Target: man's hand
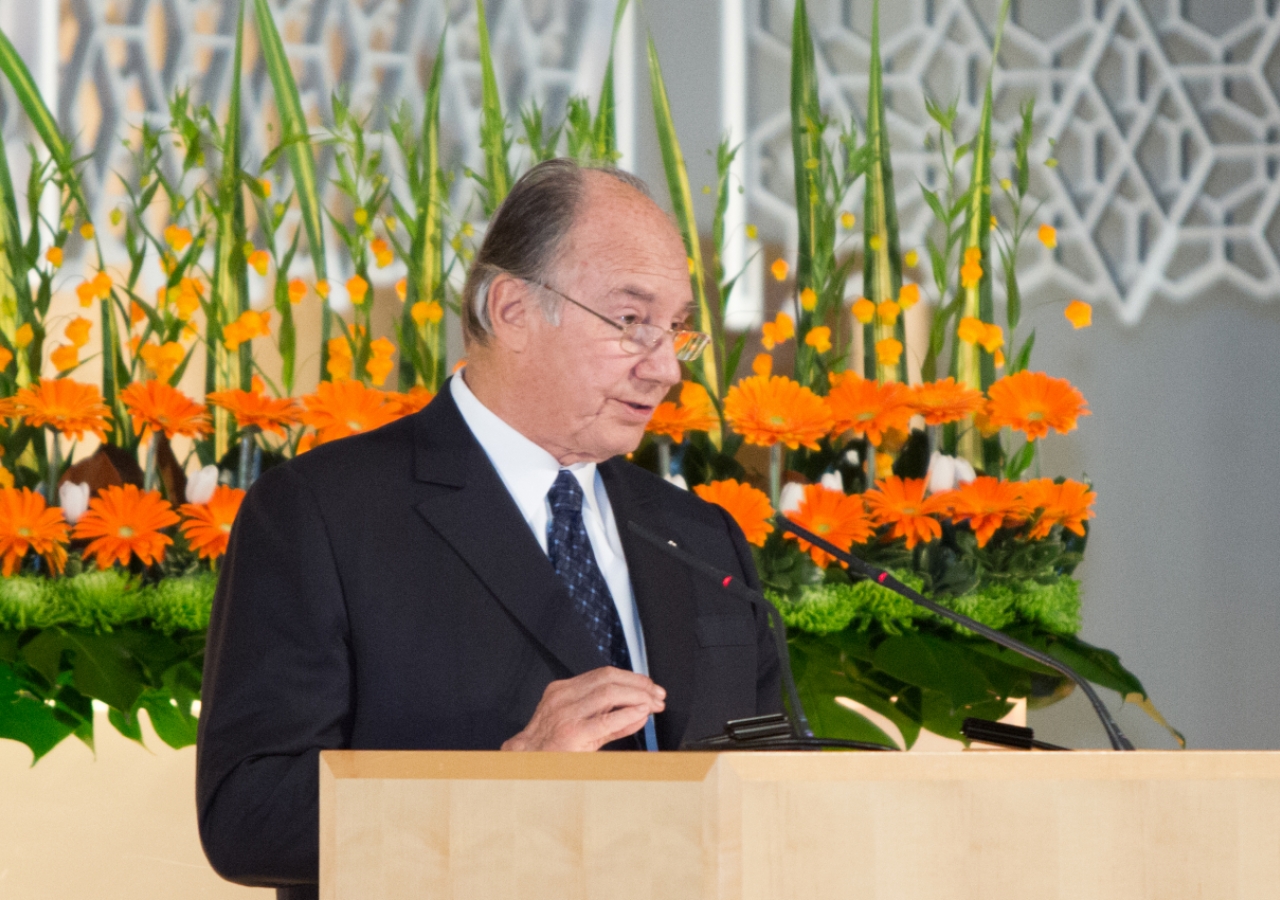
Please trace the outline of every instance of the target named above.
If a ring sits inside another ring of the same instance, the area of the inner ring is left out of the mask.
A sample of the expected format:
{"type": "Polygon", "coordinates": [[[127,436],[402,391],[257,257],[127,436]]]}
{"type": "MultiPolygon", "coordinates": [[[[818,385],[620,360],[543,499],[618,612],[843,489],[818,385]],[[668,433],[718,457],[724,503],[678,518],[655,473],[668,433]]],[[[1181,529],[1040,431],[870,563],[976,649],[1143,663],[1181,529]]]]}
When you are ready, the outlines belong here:
{"type": "Polygon", "coordinates": [[[525,751],[594,751],[610,742],[633,734],[642,728],[650,715],[661,712],[665,707],[665,690],[646,676],[612,667],[603,667],[575,677],[549,684],[528,725],[502,745],[502,750],[525,751]]]}

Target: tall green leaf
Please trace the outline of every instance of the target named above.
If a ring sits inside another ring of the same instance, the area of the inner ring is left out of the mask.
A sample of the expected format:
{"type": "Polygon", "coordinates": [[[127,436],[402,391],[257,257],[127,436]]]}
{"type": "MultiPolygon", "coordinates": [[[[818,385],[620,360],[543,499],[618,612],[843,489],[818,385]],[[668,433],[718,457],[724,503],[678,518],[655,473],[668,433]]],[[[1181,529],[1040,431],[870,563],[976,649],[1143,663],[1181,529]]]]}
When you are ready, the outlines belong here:
{"type": "MultiPolygon", "coordinates": [[[[873,3],[870,74],[867,120],[867,146],[870,152],[870,163],[867,169],[864,208],[864,295],[874,303],[897,300],[901,292],[902,274],[897,215],[889,139],[886,126],[883,87],[883,67],[880,45],[880,1],[873,3]]],[[[905,353],[894,367],[878,365],[876,342],[889,339],[905,342],[903,320],[899,316],[894,325],[885,325],[876,321],[864,327],[864,364],[866,377],[889,381],[906,381],[905,353]]]]}
{"type": "MultiPolygon", "coordinates": [[[[705,272],[693,202],[686,167],[676,131],[667,92],[654,42],[650,36],[648,43],[648,62],[655,121],[675,219],[684,239],[690,266],[691,284],[698,309],[698,329],[713,335],[719,324],[712,311],[705,287],[705,272]]],[[[717,376],[718,362],[713,352],[705,352],[695,364],[698,378],[711,394],[719,409],[720,382],[717,376]]],[[[709,433],[718,450],[723,439],[722,429],[717,429],[709,433]]]]}
{"type": "Polygon", "coordinates": [[[445,332],[443,321],[426,325],[425,356],[417,351],[418,327],[412,316],[413,305],[418,301],[439,302],[443,307],[444,275],[444,232],[443,227],[444,187],[440,169],[440,144],[439,113],[445,39],[442,35],[426,95],[420,143],[414,154],[412,179],[416,215],[409,261],[410,274],[401,324],[402,345],[409,345],[408,352],[402,352],[400,367],[400,388],[406,390],[417,382],[433,391],[438,391],[445,378],[445,332]],[[427,372],[415,371],[414,358],[423,358],[427,372]]]}
{"type": "MultiPolygon", "coordinates": [[[[991,257],[991,176],[993,154],[992,119],[994,72],[1011,0],[1003,0],[992,51],[992,62],[986,85],[979,130],[973,144],[972,181],[962,240],[962,262],[972,255],[982,266],[982,276],[966,285],[962,268],[961,301],[958,319],[975,318],[989,324],[994,322],[992,291],[995,264],[991,257]]],[[[984,392],[994,380],[995,368],[993,358],[974,343],[961,342],[957,336],[953,358],[953,368],[957,381],[984,392]]],[[[998,464],[999,446],[985,441],[976,427],[968,427],[960,436],[957,451],[976,467],[994,471],[998,464]]]]}
{"type": "MultiPolygon", "coordinates": [[[[295,80],[267,0],[253,0],[256,21],[267,70],[273,86],[283,131],[282,144],[289,161],[300,211],[317,279],[327,281],[327,271],[324,235],[324,217],[308,126],[295,80]]],[[[328,340],[332,331],[332,311],[326,298],[323,308],[321,331],[320,378],[327,379],[328,340]]]]}
{"type": "Polygon", "coordinates": [[[510,141],[507,134],[507,124],[502,112],[500,95],[492,58],[485,9],[484,0],[476,0],[477,25],[482,79],[482,106],[481,139],[486,165],[484,208],[487,215],[491,216],[505,198],[510,188],[512,178],[509,163],[510,141]]]}
{"type": "MultiPolygon", "coordinates": [[[[235,351],[228,350],[222,339],[222,329],[237,319],[247,306],[247,265],[243,247],[246,236],[245,214],[241,173],[241,120],[240,87],[244,27],[244,8],[242,3],[238,16],[228,115],[222,134],[221,167],[216,185],[215,258],[210,301],[207,307],[207,344],[214,358],[206,368],[206,392],[219,391],[231,388],[248,389],[250,380],[250,347],[248,341],[235,351]]],[[[214,407],[214,459],[221,460],[231,448],[234,426],[229,411],[214,407]]]]}
{"type": "Polygon", "coordinates": [[[72,149],[58,128],[56,121],[43,99],[32,75],[14,46],[5,34],[0,30],[0,69],[8,79],[14,90],[16,96],[30,120],[35,130],[61,172],[81,209],[86,215],[89,210],[75,171],[72,149]]]}
{"type": "Polygon", "coordinates": [[[614,86],[614,51],[623,19],[628,5],[628,0],[619,0],[615,12],[612,30],[609,55],[602,84],[598,109],[594,125],[594,147],[596,159],[614,164],[619,157],[616,130],[616,106],[614,86]]]}
{"type": "Polygon", "coordinates": [[[815,53],[808,22],[806,0],[797,0],[793,20],[791,81],[790,90],[791,120],[795,191],[799,240],[796,283],[799,290],[808,287],[817,288],[813,271],[818,252],[819,215],[821,193],[820,172],[822,150],[821,145],[823,129],[817,82],[815,53]]]}
{"type": "MultiPolygon", "coordinates": [[[[23,322],[31,320],[33,309],[29,283],[25,274],[26,266],[22,264],[23,251],[21,230],[16,196],[8,164],[6,151],[0,146],[0,330],[9,346],[17,350],[15,340],[17,330],[23,322]]],[[[19,387],[29,384],[32,379],[32,367],[29,352],[15,352],[17,383],[19,387]]],[[[36,370],[40,363],[37,357],[36,370]]]]}

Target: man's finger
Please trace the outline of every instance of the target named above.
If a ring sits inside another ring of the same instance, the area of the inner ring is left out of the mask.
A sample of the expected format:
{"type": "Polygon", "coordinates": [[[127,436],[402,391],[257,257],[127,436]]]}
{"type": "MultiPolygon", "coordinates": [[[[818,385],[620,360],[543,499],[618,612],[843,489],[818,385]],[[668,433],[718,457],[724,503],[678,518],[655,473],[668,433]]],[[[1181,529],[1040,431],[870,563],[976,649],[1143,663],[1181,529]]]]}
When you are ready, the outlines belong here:
{"type": "Polygon", "coordinates": [[[584,724],[592,728],[593,749],[598,749],[608,743],[634,734],[643,728],[649,717],[649,713],[633,708],[620,708],[604,714],[584,724]]]}
{"type": "Polygon", "coordinates": [[[643,691],[659,698],[665,698],[665,689],[655,683],[647,676],[627,670],[610,667],[602,667],[572,678],[552,683],[559,686],[559,690],[577,697],[600,690],[606,686],[617,685],[643,691]]]}

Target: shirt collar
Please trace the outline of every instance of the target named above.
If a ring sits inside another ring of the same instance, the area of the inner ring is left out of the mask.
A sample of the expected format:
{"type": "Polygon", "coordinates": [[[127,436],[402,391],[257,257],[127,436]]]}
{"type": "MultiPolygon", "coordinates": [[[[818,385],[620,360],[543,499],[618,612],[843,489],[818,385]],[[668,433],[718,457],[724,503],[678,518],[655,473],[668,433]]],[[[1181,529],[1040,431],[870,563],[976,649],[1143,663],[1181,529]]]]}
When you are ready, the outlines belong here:
{"type": "Polygon", "coordinates": [[[550,453],[526,437],[489,409],[477,398],[466,383],[463,369],[450,379],[451,394],[465,422],[492,463],[526,520],[532,524],[545,520],[546,496],[561,469],[566,468],[575,476],[583,490],[585,503],[593,513],[599,514],[595,490],[596,462],[583,462],[564,467],[550,453]]]}

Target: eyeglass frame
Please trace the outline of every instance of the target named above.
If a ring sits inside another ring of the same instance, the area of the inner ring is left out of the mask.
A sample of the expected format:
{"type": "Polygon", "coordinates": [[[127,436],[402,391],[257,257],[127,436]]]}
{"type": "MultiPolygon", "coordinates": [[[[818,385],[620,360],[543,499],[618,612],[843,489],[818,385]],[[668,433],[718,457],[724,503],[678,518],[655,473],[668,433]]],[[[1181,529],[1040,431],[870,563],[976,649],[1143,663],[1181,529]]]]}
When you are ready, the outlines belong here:
{"type": "Polygon", "coordinates": [[[623,324],[591,308],[562,292],[542,282],[527,278],[522,280],[529,284],[544,289],[612,326],[621,332],[620,341],[623,350],[634,356],[648,355],[659,347],[663,338],[668,336],[672,338],[676,359],[682,362],[690,362],[697,359],[706,349],[711,340],[711,335],[685,327],[662,329],[658,326],[642,322],[623,324]],[[650,330],[658,332],[659,337],[651,344],[647,344],[635,336],[638,329],[650,330]],[[682,350],[674,345],[677,336],[688,336],[688,341],[697,348],[691,352],[686,348],[682,350]],[[625,344],[628,340],[645,349],[635,353],[625,344]]]}

